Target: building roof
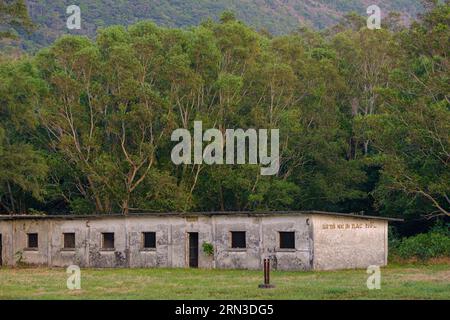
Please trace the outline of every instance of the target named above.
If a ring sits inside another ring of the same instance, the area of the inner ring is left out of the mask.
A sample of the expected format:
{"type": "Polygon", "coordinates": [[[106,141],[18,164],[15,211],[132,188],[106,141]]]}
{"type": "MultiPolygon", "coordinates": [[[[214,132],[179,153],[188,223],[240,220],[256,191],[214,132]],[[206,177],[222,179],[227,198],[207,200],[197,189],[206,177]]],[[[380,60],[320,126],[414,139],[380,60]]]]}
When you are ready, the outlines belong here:
{"type": "Polygon", "coordinates": [[[105,214],[83,215],[0,215],[0,220],[19,220],[42,219],[64,219],[68,220],[87,219],[127,218],[128,217],[165,216],[192,217],[193,216],[255,216],[253,217],[262,216],[286,216],[305,215],[312,214],[347,217],[366,219],[394,221],[405,221],[402,219],[367,215],[352,213],[351,214],[319,211],[227,211],[223,212],[217,211],[219,212],[187,212],[183,213],[179,212],[160,212],[138,213],[131,213],[126,216],[122,214],[105,214]]]}

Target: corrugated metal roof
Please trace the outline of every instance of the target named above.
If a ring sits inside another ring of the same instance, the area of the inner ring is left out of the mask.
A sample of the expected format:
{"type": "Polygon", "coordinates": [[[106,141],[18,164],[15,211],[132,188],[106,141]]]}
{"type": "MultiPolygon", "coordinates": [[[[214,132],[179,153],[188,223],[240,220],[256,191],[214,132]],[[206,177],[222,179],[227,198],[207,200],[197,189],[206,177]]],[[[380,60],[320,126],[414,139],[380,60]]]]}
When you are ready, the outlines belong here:
{"type": "Polygon", "coordinates": [[[68,220],[85,219],[96,219],[119,218],[134,217],[159,216],[178,216],[182,217],[197,216],[278,216],[301,215],[314,214],[336,216],[348,217],[365,219],[369,219],[393,221],[405,221],[402,219],[367,215],[351,213],[342,213],[318,211],[227,211],[223,212],[219,211],[217,212],[158,212],[136,213],[131,213],[126,216],[122,214],[104,214],[82,215],[0,215],[0,220],[45,219],[64,219],[68,220]]]}

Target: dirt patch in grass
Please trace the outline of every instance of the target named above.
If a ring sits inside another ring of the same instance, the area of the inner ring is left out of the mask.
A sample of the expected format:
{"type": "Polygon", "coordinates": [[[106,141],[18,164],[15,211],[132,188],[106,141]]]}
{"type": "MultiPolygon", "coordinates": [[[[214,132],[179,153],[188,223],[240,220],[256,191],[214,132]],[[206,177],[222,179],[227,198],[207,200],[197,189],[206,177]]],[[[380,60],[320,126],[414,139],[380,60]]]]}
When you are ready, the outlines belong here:
{"type": "Polygon", "coordinates": [[[391,257],[389,261],[392,263],[403,265],[413,264],[422,265],[443,265],[448,264],[450,267],[450,257],[443,257],[433,258],[426,260],[422,260],[416,257],[405,259],[398,257],[391,257]]]}
{"type": "Polygon", "coordinates": [[[401,275],[402,280],[411,281],[423,281],[430,282],[428,281],[441,282],[449,282],[450,284],[450,270],[440,271],[436,271],[432,273],[424,273],[419,271],[421,270],[415,270],[416,272],[412,271],[408,272],[409,273],[402,276],[401,275]]]}

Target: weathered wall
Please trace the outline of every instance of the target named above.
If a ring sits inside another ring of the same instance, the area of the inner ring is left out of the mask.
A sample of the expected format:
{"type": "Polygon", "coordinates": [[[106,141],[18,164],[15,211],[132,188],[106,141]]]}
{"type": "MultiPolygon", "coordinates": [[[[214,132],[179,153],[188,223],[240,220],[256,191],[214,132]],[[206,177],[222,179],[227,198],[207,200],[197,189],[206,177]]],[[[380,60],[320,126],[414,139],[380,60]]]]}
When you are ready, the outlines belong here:
{"type": "MultiPolygon", "coordinates": [[[[90,240],[88,240],[90,236],[89,224],[90,223],[84,220],[47,220],[51,234],[51,248],[50,250],[51,254],[49,257],[48,265],[61,267],[73,264],[81,266],[89,266],[89,256],[88,258],[90,240]],[[63,233],[72,233],[76,233],[75,242],[75,250],[67,250],[63,249],[63,233]]],[[[26,261],[31,263],[33,261],[26,261]]]]}
{"type": "Polygon", "coordinates": [[[258,269],[262,269],[262,260],[266,257],[271,257],[273,268],[280,270],[307,270],[311,268],[311,262],[310,258],[312,249],[310,233],[310,229],[307,223],[309,217],[305,216],[278,216],[274,215],[269,217],[234,217],[218,216],[213,218],[215,229],[216,264],[217,268],[235,268],[258,269]],[[295,249],[279,249],[279,231],[295,231],[295,240],[296,244],[295,249]],[[232,249],[230,243],[230,231],[246,231],[247,249],[232,249]]]}
{"type": "Polygon", "coordinates": [[[48,234],[49,236],[48,223],[41,220],[33,219],[14,221],[0,221],[0,232],[2,235],[2,258],[4,265],[14,265],[18,260],[25,261],[31,261],[37,265],[47,265],[48,262],[49,242],[48,234]],[[35,232],[39,234],[38,239],[39,250],[23,250],[27,245],[27,233],[33,233],[35,232]]]}
{"type": "Polygon", "coordinates": [[[313,266],[315,270],[349,269],[354,268],[366,268],[370,265],[374,265],[383,266],[387,264],[388,243],[387,245],[388,224],[387,221],[379,220],[374,220],[336,216],[324,215],[313,215],[312,219],[313,229],[313,266]]]}
{"type": "Polygon", "coordinates": [[[0,231],[3,241],[3,264],[14,265],[17,260],[17,252],[22,253],[24,263],[64,267],[73,264],[85,267],[188,267],[188,232],[199,232],[199,268],[244,269],[262,269],[262,259],[271,257],[273,269],[282,270],[320,270],[354,268],[365,268],[369,265],[385,265],[387,261],[387,221],[316,214],[304,214],[282,215],[273,214],[256,215],[238,214],[236,215],[203,215],[181,216],[146,215],[142,216],[62,219],[30,219],[0,220],[0,231]],[[279,249],[279,231],[295,231],[295,249],[279,249]],[[231,231],[246,231],[247,249],[231,249],[231,231]],[[156,249],[142,249],[142,232],[156,232],[156,249]],[[111,250],[102,250],[102,232],[115,232],[115,248],[111,250]],[[76,250],[63,250],[63,233],[76,233],[76,250]],[[27,233],[39,233],[39,250],[27,250],[27,233]],[[204,241],[214,245],[214,257],[206,256],[201,248],[204,241]]]}
{"type": "Polygon", "coordinates": [[[11,265],[14,263],[14,259],[12,258],[13,254],[14,246],[12,239],[12,223],[9,221],[1,221],[0,219],[0,234],[2,234],[2,252],[0,252],[2,256],[2,264],[5,265],[11,265]]]}
{"type": "MultiPolygon", "coordinates": [[[[88,220],[84,219],[67,220],[55,219],[43,220],[9,221],[8,223],[15,226],[13,236],[9,230],[5,231],[9,238],[14,237],[14,252],[23,252],[23,263],[34,264],[44,264],[61,267],[75,264],[84,267],[186,267],[187,263],[186,249],[187,237],[187,232],[199,232],[199,244],[203,241],[211,242],[210,226],[202,216],[196,224],[188,223],[185,218],[156,216],[152,217],[106,218],[88,220]],[[142,232],[156,232],[156,249],[142,249],[142,232]],[[114,233],[115,246],[114,250],[101,249],[102,235],[105,231],[114,233]],[[35,251],[26,250],[27,234],[32,232],[39,233],[39,249],[35,251]],[[63,249],[63,233],[75,233],[76,245],[74,250],[63,249]]],[[[199,267],[211,267],[211,261],[200,252],[199,257],[199,267]]],[[[15,259],[8,259],[8,264],[14,264],[15,259]]],[[[11,247],[8,243],[3,245],[11,247]]],[[[2,224],[8,224],[5,220],[2,224]]]]}
{"type": "Polygon", "coordinates": [[[199,268],[208,268],[261,269],[263,257],[270,257],[273,262],[273,267],[280,270],[307,270],[311,268],[311,253],[312,249],[310,228],[306,216],[227,216],[206,216],[198,215],[185,217],[175,216],[153,216],[88,219],[23,219],[7,221],[0,221],[0,232],[3,236],[3,263],[13,266],[18,258],[14,256],[16,252],[22,253],[23,263],[55,266],[61,267],[74,264],[84,267],[188,267],[188,232],[199,232],[199,268]],[[279,231],[296,231],[296,249],[288,250],[279,248],[279,231]],[[231,231],[246,231],[247,249],[231,249],[231,231]],[[115,250],[102,250],[101,245],[101,236],[102,232],[113,232],[115,236],[115,250]],[[142,249],[142,232],[156,232],[156,249],[142,249]],[[63,233],[76,233],[76,248],[72,250],[63,249],[63,233]],[[27,233],[39,233],[39,250],[27,250],[27,233]],[[203,242],[212,243],[215,250],[214,257],[206,256],[202,249],[203,242]]]}

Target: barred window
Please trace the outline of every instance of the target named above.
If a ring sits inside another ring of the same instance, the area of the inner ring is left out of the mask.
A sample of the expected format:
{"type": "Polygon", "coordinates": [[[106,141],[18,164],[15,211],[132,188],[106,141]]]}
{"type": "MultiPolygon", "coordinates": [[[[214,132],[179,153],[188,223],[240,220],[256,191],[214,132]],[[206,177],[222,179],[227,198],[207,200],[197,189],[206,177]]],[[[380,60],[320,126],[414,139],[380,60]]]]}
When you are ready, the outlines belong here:
{"type": "Polygon", "coordinates": [[[27,247],[31,249],[35,249],[38,248],[38,234],[36,233],[29,233],[27,234],[28,238],[27,247]]]}
{"type": "Polygon", "coordinates": [[[143,235],[143,248],[146,249],[152,248],[156,248],[156,233],[154,232],[144,232],[143,235]]]}
{"type": "Polygon", "coordinates": [[[64,249],[75,249],[75,233],[65,233],[63,234],[64,242],[64,249]]]}
{"type": "Polygon", "coordinates": [[[246,248],[246,232],[240,231],[232,231],[231,234],[231,247],[234,248],[246,248]]]}
{"type": "Polygon", "coordinates": [[[102,233],[102,249],[113,249],[115,248],[114,243],[114,233],[102,233]]]}
{"type": "Polygon", "coordinates": [[[295,232],[279,232],[280,238],[280,248],[283,249],[295,249],[295,232]]]}

